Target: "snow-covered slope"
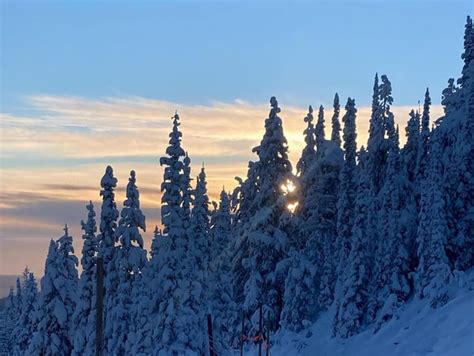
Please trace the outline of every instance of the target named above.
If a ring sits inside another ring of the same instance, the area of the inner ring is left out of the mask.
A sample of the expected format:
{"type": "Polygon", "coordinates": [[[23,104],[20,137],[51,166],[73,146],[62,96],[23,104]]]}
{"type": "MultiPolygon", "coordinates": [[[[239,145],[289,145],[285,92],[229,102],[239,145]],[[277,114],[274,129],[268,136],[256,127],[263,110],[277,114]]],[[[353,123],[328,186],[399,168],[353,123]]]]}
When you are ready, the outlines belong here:
{"type": "MultiPolygon", "coordinates": [[[[330,309],[314,324],[311,330],[312,335],[307,337],[303,335],[284,332],[273,336],[273,346],[270,351],[273,356],[282,355],[340,356],[344,355],[357,356],[367,355],[402,356],[440,355],[445,356],[474,356],[474,290],[472,286],[473,270],[469,274],[471,287],[465,286],[454,292],[454,297],[445,305],[436,309],[431,308],[425,301],[414,300],[406,304],[400,312],[399,317],[386,323],[377,331],[372,327],[349,339],[331,338],[331,325],[335,311],[330,309]]],[[[253,351],[248,354],[253,355],[253,351]]]]}

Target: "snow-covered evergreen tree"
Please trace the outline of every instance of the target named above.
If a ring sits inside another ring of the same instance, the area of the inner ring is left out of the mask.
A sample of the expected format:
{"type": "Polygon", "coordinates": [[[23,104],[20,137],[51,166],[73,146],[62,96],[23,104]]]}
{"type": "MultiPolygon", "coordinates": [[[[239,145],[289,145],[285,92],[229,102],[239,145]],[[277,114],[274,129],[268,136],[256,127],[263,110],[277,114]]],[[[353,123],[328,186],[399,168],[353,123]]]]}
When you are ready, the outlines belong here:
{"type": "Polygon", "coordinates": [[[448,258],[446,254],[447,237],[448,227],[447,229],[446,209],[442,189],[443,170],[442,163],[442,150],[441,143],[438,139],[438,135],[435,134],[430,141],[431,154],[430,155],[430,162],[427,179],[423,181],[418,231],[418,253],[419,263],[417,275],[417,285],[419,298],[428,298],[433,306],[446,303],[449,296],[445,288],[451,274],[448,258]]]}
{"type": "MultiPolygon", "coordinates": [[[[305,329],[308,329],[314,321],[317,309],[317,302],[315,299],[317,292],[315,282],[317,272],[313,263],[309,261],[304,250],[299,250],[295,248],[290,252],[288,257],[277,265],[278,272],[286,274],[284,293],[284,306],[282,310],[281,319],[280,323],[282,327],[296,332],[300,332],[305,329]]],[[[314,248],[309,243],[306,248],[314,248]]]]}
{"type": "Polygon", "coordinates": [[[304,177],[305,174],[309,168],[313,164],[316,157],[316,147],[314,127],[313,120],[313,109],[310,104],[308,112],[304,120],[307,124],[307,128],[302,132],[305,137],[305,143],[306,143],[296,167],[298,173],[300,177],[304,177]]]}
{"type": "Polygon", "coordinates": [[[108,322],[108,316],[109,312],[113,307],[114,296],[117,290],[118,284],[118,277],[115,268],[115,264],[114,260],[116,251],[115,247],[116,239],[115,231],[117,226],[117,219],[119,215],[115,201],[115,189],[117,185],[117,180],[114,176],[112,166],[107,166],[104,175],[101,180],[101,189],[100,194],[103,200],[101,209],[100,224],[99,228],[100,232],[97,236],[98,248],[98,257],[102,258],[105,272],[104,281],[104,325],[103,348],[107,346],[108,341],[114,337],[112,333],[112,327],[108,322]]]}
{"type": "Polygon", "coordinates": [[[186,326],[188,330],[188,334],[192,339],[192,349],[201,351],[205,350],[206,334],[202,327],[205,323],[207,314],[210,310],[209,300],[210,296],[209,285],[210,242],[209,209],[209,200],[207,194],[207,187],[206,176],[204,167],[203,166],[196,180],[196,185],[193,195],[193,206],[190,219],[190,226],[187,233],[189,241],[188,252],[188,273],[187,278],[189,285],[189,294],[188,299],[184,301],[185,308],[190,311],[188,315],[186,326]]]}
{"type": "Polygon", "coordinates": [[[464,52],[462,56],[464,63],[461,78],[457,81],[460,85],[455,107],[445,116],[437,129],[442,137],[444,174],[443,179],[443,188],[446,206],[448,229],[448,255],[450,262],[457,270],[464,271],[474,265],[474,226],[473,222],[474,200],[474,176],[473,172],[474,144],[474,34],[472,27],[472,20],[468,16],[464,38],[464,52]]]}
{"type": "Polygon", "coordinates": [[[366,319],[368,286],[370,275],[369,264],[371,260],[367,257],[370,253],[367,234],[367,211],[369,202],[367,198],[370,190],[370,178],[366,171],[365,153],[363,150],[359,157],[359,166],[360,166],[357,191],[357,196],[355,204],[355,214],[350,254],[342,278],[342,284],[341,293],[336,300],[336,312],[333,324],[333,333],[345,338],[353,335],[359,331],[366,319]]]}
{"type": "Polygon", "coordinates": [[[16,322],[16,326],[12,333],[14,337],[14,346],[12,352],[13,355],[23,355],[27,352],[29,344],[33,334],[35,326],[34,313],[36,307],[38,296],[38,292],[36,280],[33,273],[26,269],[24,275],[26,279],[22,294],[23,298],[22,303],[22,312],[19,318],[16,322]]]}
{"type": "Polygon", "coordinates": [[[164,177],[161,187],[163,193],[161,213],[162,215],[163,233],[157,237],[154,247],[157,253],[158,271],[156,284],[152,285],[156,297],[151,300],[150,310],[153,326],[151,340],[153,354],[164,355],[171,355],[195,352],[202,352],[201,344],[197,345],[196,335],[202,333],[202,324],[199,331],[189,325],[195,326],[197,323],[188,323],[190,319],[196,320],[195,312],[186,305],[190,297],[190,280],[188,275],[190,263],[187,228],[189,228],[191,195],[189,190],[190,180],[189,173],[190,162],[189,158],[181,146],[181,140],[182,134],[179,129],[179,117],[176,113],[173,117],[173,128],[170,134],[169,145],[166,150],[166,156],[160,158],[160,165],[165,166],[164,177]]]}
{"type": "Polygon", "coordinates": [[[113,301],[113,305],[108,314],[108,326],[112,328],[111,333],[114,338],[108,339],[107,352],[111,354],[122,355],[128,353],[134,343],[138,341],[135,337],[136,333],[134,321],[138,313],[138,309],[142,308],[141,301],[140,288],[142,275],[141,273],[146,261],[146,252],[143,248],[143,239],[140,233],[140,229],[146,231],[145,221],[145,217],[140,208],[139,193],[136,184],[136,176],[135,171],[131,170],[130,175],[129,182],[126,189],[126,197],[117,229],[116,234],[120,244],[116,252],[116,256],[114,260],[115,268],[118,274],[119,283],[117,292],[113,301]]]}
{"type": "Polygon", "coordinates": [[[70,355],[72,351],[72,337],[73,315],[76,305],[76,296],[78,280],[77,270],[78,260],[74,254],[74,250],[72,244],[72,237],[69,235],[67,225],[65,228],[65,234],[56,241],[51,240],[45,267],[45,274],[41,281],[41,290],[39,300],[38,307],[35,313],[36,329],[28,349],[27,354],[34,355],[70,355]]]}
{"type": "Polygon", "coordinates": [[[429,148],[430,128],[430,111],[431,99],[429,93],[429,89],[427,88],[424,101],[423,110],[421,118],[421,128],[417,160],[417,167],[416,169],[417,179],[419,183],[426,178],[426,174],[429,148]]]}
{"type": "Polygon", "coordinates": [[[406,142],[402,151],[403,167],[410,182],[414,182],[416,178],[417,168],[417,161],[420,138],[420,116],[418,112],[412,110],[409,114],[409,119],[407,125],[405,129],[406,135],[406,142]]]}
{"type": "MultiPolygon", "coordinates": [[[[343,132],[344,146],[344,160],[340,175],[340,186],[338,194],[337,209],[337,232],[336,253],[335,257],[338,264],[336,270],[337,277],[342,276],[350,251],[350,244],[354,219],[354,209],[356,194],[355,188],[357,184],[357,175],[356,154],[357,148],[356,139],[357,135],[356,130],[356,116],[357,112],[354,99],[348,98],[345,108],[346,112],[342,119],[344,126],[343,132]]],[[[339,279],[337,285],[340,286],[339,279]]]]}
{"type": "Polygon", "coordinates": [[[324,132],[325,127],[324,112],[324,106],[320,105],[318,113],[318,117],[317,122],[315,126],[315,136],[316,150],[318,154],[320,153],[325,140],[325,130],[324,132]]]}
{"type": "Polygon", "coordinates": [[[375,193],[377,193],[382,184],[385,169],[386,155],[384,141],[385,131],[384,133],[383,111],[380,104],[379,93],[379,85],[378,76],[376,73],[373,87],[372,106],[372,110],[369,129],[369,136],[367,146],[368,161],[367,162],[367,171],[369,175],[371,184],[375,193]]]}
{"type": "Polygon", "coordinates": [[[373,314],[378,313],[379,324],[389,319],[396,313],[396,309],[409,298],[411,291],[410,284],[410,275],[415,257],[413,253],[416,245],[416,206],[411,184],[401,168],[399,149],[398,128],[395,136],[390,146],[387,165],[387,178],[381,192],[382,197],[381,209],[379,217],[381,237],[378,246],[377,252],[378,274],[373,277],[379,279],[375,281],[377,288],[377,294],[375,303],[369,306],[373,314]]]}
{"type": "MultiPolygon", "coordinates": [[[[243,309],[252,317],[254,331],[257,326],[257,316],[260,304],[269,312],[268,319],[268,326],[274,330],[278,327],[282,304],[283,292],[281,282],[276,277],[275,270],[277,263],[283,259],[285,247],[287,242],[287,235],[279,226],[281,217],[287,213],[286,206],[286,198],[282,196],[281,185],[286,183],[291,177],[291,164],[288,158],[288,152],[287,141],[283,134],[282,119],[277,115],[280,111],[276,97],[270,99],[271,108],[269,116],[265,121],[265,133],[260,145],[253,149],[260,159],[252,165],[252,171],[247,179],[254,186],[256,193],[253,200],[249,205],[255,212],[250,220],[243,226],[243,232],[238,242],[241,246],[236,248],[239,253],[234,261],[238,268],[233,268],[246,277],[243,290],[244,296],[243,309]]],[[[250,202],[242,202],[246,205],[250,202]]]]}
{"type": "Polygon", "coordinates": [[[220,199],[218,207],[215,210],[212,215],[210,231],[211,241],[211,247],[210,256],[214,262],[218,257],[227,247],[231,243],[232,227],[231,207],[229,194],[223,189],[220,194],[220,199]]]}
{"type": "Polygon", "coordinates": [[[79,287],[77,305],[73,318],[74,320],[74,326],[73,355],[94,355],[96,351],[95,346],[96,320],[96,254],[98,249],[96,235],[97,230],[95,218],[96,216],[92,202],[91,200],[86,207],[88,212],[86,222],[81,221],[81,226],[84,233],[82,236],[83,240],[82,256],[81,261],[82,270],[79,282],[79,287]]]}
{"type": "Polygon", "coordinates": [[[336,93],[334,99],[333,105],[334,111],[332,118],[332,127],[331,140],[339,146],[341,146],[341,139],[340,135],[341,127],[339,120],[340,109],[339,98],[338,93],[336,93]]]}

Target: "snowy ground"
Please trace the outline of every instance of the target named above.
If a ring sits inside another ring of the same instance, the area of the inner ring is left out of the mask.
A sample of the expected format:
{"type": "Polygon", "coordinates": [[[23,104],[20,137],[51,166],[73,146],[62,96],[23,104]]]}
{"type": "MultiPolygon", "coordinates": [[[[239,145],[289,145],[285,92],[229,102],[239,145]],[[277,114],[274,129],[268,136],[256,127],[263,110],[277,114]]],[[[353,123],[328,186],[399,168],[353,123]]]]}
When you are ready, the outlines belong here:
{"type": "MultiPolygon", "coordinates": [[[[300,335],[291,334],[287,332],[280,335],[274,335],[274,339],[281,339],[271,349],[271,356],[287,355],[336,356],[341,355],[360,356],[364,355],[403,356],[439,355],[448,356],[474,356],[474,290],[466,287],[458,290],[454,298],[444,306],[434,310],[424,302],[418,301],[413,301],[407,304],[400,313],[399,318],[388,322],[375,334],[373,327],[347,340],[331,338],[330,332],[332,318],[334,311],[329,309],[311,329],[313,335],[306,338],[300,335]]],[[[257,352],[249,352],[248,355],[253,355],[257,352]]]]}

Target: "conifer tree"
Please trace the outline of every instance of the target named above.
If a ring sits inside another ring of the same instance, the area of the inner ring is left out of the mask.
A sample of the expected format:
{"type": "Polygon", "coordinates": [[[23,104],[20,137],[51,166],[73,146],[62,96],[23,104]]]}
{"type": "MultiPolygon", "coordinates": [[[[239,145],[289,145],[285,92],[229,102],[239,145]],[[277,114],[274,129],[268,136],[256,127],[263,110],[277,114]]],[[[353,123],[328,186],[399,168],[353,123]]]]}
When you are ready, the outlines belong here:
{"type": "MultiPolygon", "coordinates": [[[[315,282],[317,272],[313,263],[309,261],[304,251],[295,248],[290,251],[288,257],[278,265],[279,273],[286,273],[284,293],[284,306],[282,310],[281,321],[281,326],[292,331],[299,332],[310,327],[315,318],[317,307],[317,302],[314,298],[317,294],[315,282]]],[[[315,248],[307,244],[306,248],[315,248]]]]}
{"type": "Polygon", "coordinates": [[[332,119],[332,126],[331,141],[335,142],[340,148],[341,144],[341,139],[340,135],[341,127],[339,120],[340,109],[339,98],[338,93],[336,93],[334,99],[333,105],[334,111],[332,119]]]}
{"type": "Polygon", "coordinates": [[[316,150],[318,155],[319,155],[322,149],[322,145],[324,144],[325,136],[324,127],[325,129],[324,116],[324,106],[320,105],[318,113],[318,118],[317,122],[315,126],[315,136],[316,150]]]}
{"type": "Polygon", "coordinates": [[[97,235],[98,251],[97,256],[103,259],[104,270],[105,274],[104,283],[104,334],[103,347],[106,348],[109,340],[113,339],[112,328],[108,321],[108,315],[113,306],[115,295],[118,285],[118,276],[115,267],[115,255],[116,253],[115,244],[117,240],[115,232],[117,225],[117,219],[119,215],[115,201],[115,189],[117,185],[117,178],[114,177],[112,166],[107,166],[104,175],[101,180],[101,189],[100,194],[103,200],[102,204],[99,231],[101,232],[97,235]]]}
{"type": "Polygon", "coordinates": [[[12,333],[12,337],[14,334],[14,340],[13,355],[23,355],[27,352],[30,341],[33,335],[35,324],[34,316],[38,295],[37,284],[33,273],[26,268],[24,275],[26,279],[23,291],[22,313],[21,314],[16,322],[16,326],[12,333]]]}
{"type": "Polygon", "coordinates": [[[245,254],[238,255],[237,264],[243,267],[243,275],[248,276],[243,289],[245,297],[243,308],[249,315],[253,317],[255,330],[257,326],[256,316],[260,305],[269,311],[268,320],[269,327],[274,330],[278,327],[282,304],[283,293],[281,281],[277,280],[275,273],[276,264],[283,259],[287,237],[286,233],[279,228],[280,219],[286,212],[286,201],[281,192],[281,185],[291,178],[291,164],[288,158],[288,152],[287,141],[283,134],[282,119],[277,115],[280,111],[276,97],[270,99],[271,108],[269,116],[265,121],[265,134],[259,146],[252,150],[257,153],[259,160],[253,164],[251,175],[247,178],[254,183],[256,191],[255,199],[250,205],[255,212],[254,216],[244,230],[243,242],[248,241],[248,249],[241,249],[245,254]]]}
{"type": "Polygon", "coordinates": [[[462,56],[464,63],[461,77],[458,81],[459,85],[455,106],[450,112],[446,114],[438,128],[442,143],[444,172],[443,179],[443,189],[446,209],[448,228],[448,241],[447,252],[451,265],[460,271],[468,270],[474,263],[474,226],[472,222],[472,212],[474,208],[474,177],[473,173],[474,141],[474,53],[474,32],[472,28],[472,21],[469,16],[465,27],[464,44],[464,52],[462,56]]]}
{"type": "Polygon", "coordinates": [[[163,355],[171,355],[202,351],[195,348],[194,333],[190,333],[187,323],[187,317],[192,311],[185,304],[189,297],[189,280],[186,274],[189,270],[188,251],[187,221],[189,214],[190,199],[189,184],[189,158],[181,146],[180,117],[176,114],[172,117],[173,126],[165,156],[160,158],[160,165],[165,166],[163,180],[161,187],[162,193],[162,205],[161,210],[163,229],[162,235],[157,238],[157,246],[154,246],[158,253],[158,273],[157,277],[158,281],[155,292],[156,298],[152,299],[150,309],[155,327],[152,331],[151,342],[154,354],[163,355]]]}
{"type": "Polygon", "coordinates": [[[426,176],[426,172],[427,168],[426,166],[428,158],[428,154],[430,133],[430,127],[429,129],[430,121],[430,111],[431,99],[429,93],[429,89],[427,88],[425,96],[422,115],[421,120],[421,129],[417,160],[417,178],[420,183],[426,176]]]}
{"type": "Polygon", "coordinates": [[[414,182],[416,178],[416,171],[418,151],[419,146],[420,134],[420,117],[418,112],[412,110],[409,114],[410,118],[405,129],[406,135],[406,143],[402,151],[403,167],[410,182],[414,182]]]}
{"type": "Polygon", "coordinates": [[[117,229],[116,234],[120,244],[116,252],[116,257],[114,260],[119,282],[117,293],[114,299],[113,307],[111,308],[108,316],[109,324],[112,328],[111,333],[114,337],[108,340],[107,349],[110,354],[115,354],[119,355],[126,354],[137,340],[134,319],[135,321],[141,307],[141,288],[142,270],[146,261],[146,252],[143,248],[143,239],[140,233],[140,229],[146,231],[145,221],[145,217],[140,208],[139,193],[136,184],[136,176],[135,171],[131,170],[130,175],[129,182],[126,189],[126,197],[117,229]]]}
{"type": "Polygon", "coordinates": [[[81,221],[81,226],[84,233],[82,236],[83,240],[82,256],[81,260],[82,270],[81,276],[79,282],[79,288],[77,306],[73,316],[75,333],[73,341],[74,345],[73,355],[95,355],[96,309],[96,254],[98,249],[96,235],[97,230],[95,218],[96,214],[91,200],[86,207],[88,212],[87,222],[81,221]]]}
{"type": "Polygon", "coordinates": [[[23,297],[22,292],[23,288],[19,277],[17,277],[16,282],[16,287],[15,302],[17,316],[22,314],[23,301],[23,297]]]}
{"type": "Polygon", "coordinates": [[[211,219],[211,228],[210,232],[211,240],[211,250],[210,254],[212,258],[212,261],[216,261],[218,257],[227,247],[231,242],[232,228],[231,207],[229,194],[225,192],[224,187],[220,194],[220,199],[218,207],[214,212],[211,219]]]}
{"type": "Polygon", "coordinates": [[[336,312],[333,324],[333,333],[344,338],[350,337],[359,331],[364,322],[367,311],[368,284],[370,276],[369,264],[371,260],[368,258],[369,250],[368,238],[366,233],[367,227],[367,214],[368,202],[367,198],[370,188],[370,180],[368,175],[365,170],[365,153],[362,149],[359,158],[359,163],[360,167],[358,180],[357,195],[355,206],[355,214],[351,246],[348,261],[344,270],[342,278],[343,280],[341,293],[336,300],[336,312]]]}
{"type": "Polygon", "coordinates": [[[442,185],[442,155],[440,137],[435,134],[430,141],[431,155],[427,179],[423,181],[420,208],[418,234],[418,253],[419,263],[417,275],[417,282],[418,296],[421,298],[427,298],[434,307],[446,303],[449,297],[446,285],[450,278],[451,273],[448,259],[446,253],[448,227],[447,226],[445,202],[443,198],[442,185]]]}
{"type": "Polygon", "coordinates": [[[380,89],[378,80],[378,76],[376,73],[373,87],[372,108],[369,130],[369,136],[367,146],[367,151],[368,157],[367,168],[371,184],[375,193],[377,193],[382,183],[386,157],[384,141],[384,133],[383,110],[380,103],[379,94],[380,89]]]}
{"type": "Polygon", "coordinates": [[[344,160],[340,176],[340,186],[337,204],[337,230],[336,253],[335,257],[337,265],[336,270],[336,274],[338,278],[336,285],[336,293],[339,294],[339,290],[342,282],[341,278],[351,249],[350,243],[354,221],[354,208],[356,196],[355,188],[357,185],[357,173],[356,156],[357,147],[356,140],[357,136],[356,129],[356,116],[357,112],[354,99],[348,98],[345,108],[346,112],[342,119],[344,126],[343,132],[344,146],[344,160]]]}
{"type": "Polygon", "coordinates": [[[187,333],[192,340],[192,344],[191,349],[204,351],[205,347],[205,334],[202,328],[206,319],[206,314],[209,310],[210,306],[208,301],[210,296],[209,285],[210,242],[209,221],[209,216],[206,175],[204,167],[202,167],[196,181],[196,186],[193,193],[193,206],[190,218],[190,225],[188,232],[189,245],[187,258],[189,264],[188,269],[189,297],[185,302],[185,307],[189,312],[186,325],[187,329],[187,333]]]}
{"type": "Polygon", "coordinates": [[[307,124],[307,128],[302,132],[305,137],[305,141],[306,145],[302,152],[301,157],[297,163],[297,171],[300,177],[304,177],[306,171],[310,168],[314,161],[316,156],[316,147],[314,127],[313,120],[313,109],[310,104],[308,112],[304,120],[307,124]]]}
{"type": "Polygon", "coordinates": [[[76,267],[78,263],[77,259],[73,254],[72,238],[69,234],[66,225],[64,235],[56,241],[51,240],[45,267],[45,274],[41,281],[41,290],[38,307],[35,315],[37,327],[29,346],[27,354],[32,355],[70,355],[72,351],[72,317],[74,312],[77,286],[78,279],[76,267]]]}

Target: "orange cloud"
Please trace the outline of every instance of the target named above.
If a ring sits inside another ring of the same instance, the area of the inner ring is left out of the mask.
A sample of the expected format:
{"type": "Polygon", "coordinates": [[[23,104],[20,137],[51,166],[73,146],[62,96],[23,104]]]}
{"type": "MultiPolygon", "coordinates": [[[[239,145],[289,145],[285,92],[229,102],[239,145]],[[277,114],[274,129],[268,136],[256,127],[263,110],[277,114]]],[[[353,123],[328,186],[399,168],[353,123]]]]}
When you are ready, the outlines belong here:
{"type": "MultiPolygon", "coordinates": [[[[254,104],[238,100],[228,103],[216,102],[206,105],[189,105],[135,97],[106,98],[94,100],[81,97],[39,95],[26,97],[34,112],[27,117],[0,113],[2,132],[0,152],[3,166],[1,172],[0,214],[2,222],[0,226],[0,274],[17,274],[27,264],[41,276],[49,239],[58,237],[65,222],[69,223],[76,240],[76,254],[81,251],[79,220],[85,216],[84,206],[88,200],[93,200],[98,213],[100,208],[99,183],[106,165],[111,163],[120,182],[117,191],[117,206],[121,208],[129,171],[136,169],[143,209],[147,215],[148,230],[144,239],[150,244],[154,224],[159,224],[160,186],[162,171],[157,160],[165,151],[171,126],[170,117],[177,109],[182,119],[183,144],[190,154],[196,176],[201,163],[205,162],[211,199],[216,200],[223,185],[230,191],[235,184],[234,176],[245,176],[248,161],[255,158],[250,149],[258,144],[264,132],[264,119],[268,116],[268,104],[254,104]],[[24,253],[19,255],[10,251],[21,245],[24,253]],[[52,211],[41,212],[41,206],[52,211]],[[35,241],[20,245],[20,241],[35,241]]],[[[288,106],[280,102],[285,132],[290,150],[290,158],[295,164],[305,143],[302,134],[307,107],[288,106]]],[[[371,108],[359,107],[357,121],[359,146],[366,143],[371,108]]],[[[393,110],[402,135],[410,107],[393,106],[393,110]]],[[[332,108],[326,108],[326,136],[330,135],[332,108]]],[[[441,106],[432,106],[432,118],[442,116],[441,106]]]]}

